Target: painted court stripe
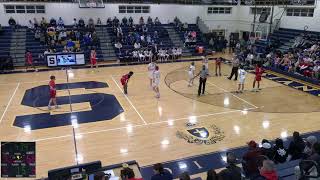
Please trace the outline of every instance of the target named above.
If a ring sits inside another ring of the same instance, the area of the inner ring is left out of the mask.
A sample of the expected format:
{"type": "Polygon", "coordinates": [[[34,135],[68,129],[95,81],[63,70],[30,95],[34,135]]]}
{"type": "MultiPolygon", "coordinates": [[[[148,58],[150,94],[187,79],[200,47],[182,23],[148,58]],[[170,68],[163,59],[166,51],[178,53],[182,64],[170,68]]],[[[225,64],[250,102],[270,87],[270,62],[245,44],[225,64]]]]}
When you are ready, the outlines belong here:
{"type": "Polygon", "coordinates": [[[251,103],[247,101],[242,98],[239,97],[228,91],[221,87],[216,85],[213,83],[207,81],[207,83],[216,87],[227,93],[229,93],[236,98],[254,107],[254,108],[258,108],[258,107],[251,103]]]}
{"type": "MultiPolygon", "coordinates": [[[[138,111],[131,101],[127,96],[126,94],[125,96],[124,92],[123,94],[129,103],[133,108],[144,123],[146,126],[148,124],[144,119],[140,113],[138,111]]],[[[115,77],[111,76],[112,79],[117,86],[121,92],[123,92],[120,86],[118,84],[114,78],[115,77]]]]}
{"type": "MultiPolygon", "coordinates": [[[[183,117],[185,118],[170,119],[172,120],[163,121],[148,123],[149,124],[135,125],[122,127],[107,129],[98,130],[94,131],[90,131],[81,133],[76,133],[76,136],[79,135],[93,134],[97,133],[113,131],[126,129],[130,127],[131,128],[135,128],[148,126],[160,124],[165,123],[185,120],[189,118],[190,117],[183,117]]],[[[232,110],[234,111],[229,111],[213,113],[204,114],[198,115],[193,116],[198,118],[202,117],[206,117],[218,115],[225,114],[233,113],[242,112],[242,110],[232,110]]],[[[59,136],[44,138],[38,139],[34,141],[43,141],[47,140],[64,138],[68,137],[72,137],[72,135],[62,135],[64,136],[59,136]]],[[[256,109],[258,108],[249,108],[246,110],[251,110],[256,109]]],[[[202,120],[197,120],[200,121],[202,120]]]]}
{"type": "Polygon", "coordinates": [[[13,99],[13,98],[15,95],[20,85],[20,83],[18,83],[9,101],[0,119],[0,123],[1,123],[8,109],[8,108],[10,105],[13,99]]]}

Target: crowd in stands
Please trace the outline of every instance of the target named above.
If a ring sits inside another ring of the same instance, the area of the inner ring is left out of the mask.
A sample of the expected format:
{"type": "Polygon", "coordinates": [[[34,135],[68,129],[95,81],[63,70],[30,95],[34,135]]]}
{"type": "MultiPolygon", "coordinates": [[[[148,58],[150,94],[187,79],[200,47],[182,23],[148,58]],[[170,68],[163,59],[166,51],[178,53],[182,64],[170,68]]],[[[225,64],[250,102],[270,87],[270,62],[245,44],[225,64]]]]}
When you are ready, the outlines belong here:
{"type": "Polygon", "coordinates": [[[117,54],[121,60],[126,61],[140,61],[140,62],[153,60],[164,61],[172,60],[176,59],[182,55],[182,49],[179,47],[170,47],[164,48],[161,46],[165,43],[161,41],[161,36],[164,34],[155,27],[161,23],[157,16],[154,20],[149,16],[145,22],[143,17],[140,18],[138,24],[134,24],[133,18],[131,17],[128,18],[124,17],[121,21],[116,17],[112,18],[114,19],[108,18],[107,22],[107,26],[112,27],[115,39],[113,39],[115,49],[117,54]],[[128,48],[124,48],[125,45],[128,48]]]}
{"type": "Polygon", "coordinates": [[[184,32],[184,46],[191,47],[195,46],[197,42],[197,32],[193,30],[189,30],[189,26],[188,23],[182,23],[179,18],[175,17],[174,20],[174,24],[177,30],[181,32],[184,32]]]}
{"type": "Polygon", "coordinates": [[[320,57],[319,59],[320,51],[320,41],[317,39],[313,39],[307,35],[302,34],[296,37],[295,41],[291,49],[287,52],[282,53],[281,51],[271,51],[266,55],[267,61],[267,65],[284,71],[297,74],[303,76],[316,79],[316,80],[320,80],[320,57]]]}
{"type": "MultiPolygon", "coordinates": [[[[276,165],[295,160],[299,160],[306,163],[301,163],[293,170],[294,178],[299,179],[311,174],[317,174],[318,165],[320,162],[320,142],[316,137],[311,135],[304,139],[300,136],[299,132],[293,132],[292,140],[286,148],[282,139],[278,138],[273,142],[263,139],[260,145],[256,142],[252,140],[247,143],[248,147],[247,150],[242,157],[238,157],[232,152],[226,152],[226,167],[218,172],[214,169],[207,170],[207,180],[239,180],[243,179],[258,180],[277,180],[280,178],[276,169],[276,165]]],[[[151,178],[151,180],[173,180],[172,174],[167,170],[166,170],[162,164],[158,163],[153,166],[154,174],[151,178]]],[[[135,178],[134,171],[124,164],[121,173],[121,178],[125,180],[142,180],[142,178],[135,178]]],[[[187,171],[179,175],[179,180],[191,180],[190,176],[187,171]]]]}
{"type": "Polygon", "coordinates": [[[28,28],[30,31],[34,32],[34,38],[40,41],[40,43],[49,49],[45,52],[55,53],[58,46],[63,46],[62,52],[81,52],[84,50],[81,48],[89,49],[99,47],[99,39],[95,31],[95,27],[94,22],[92,18],[90,18],[86,26],[84,20],[80,18],[77,22],[75,17],[73,21],[72,27],[68,28],[65,26],[64,22],[61,17],[57,20],[52,17],[49,22],[42,16],[40,23],[35,17],[33,21],[29,19],[28,28]]]}

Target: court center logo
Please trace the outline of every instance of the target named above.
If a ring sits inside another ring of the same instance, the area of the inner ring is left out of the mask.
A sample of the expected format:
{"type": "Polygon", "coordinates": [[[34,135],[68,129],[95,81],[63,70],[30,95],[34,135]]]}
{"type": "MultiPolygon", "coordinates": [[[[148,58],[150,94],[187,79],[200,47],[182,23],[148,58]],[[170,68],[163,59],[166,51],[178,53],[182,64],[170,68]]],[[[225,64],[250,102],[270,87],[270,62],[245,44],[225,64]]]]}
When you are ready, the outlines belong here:
{"type": "Polygon", "coordinates": [[[62,95],[57,97],[57,103],[61,106],[71,107],[66,111],[61,110],[60,113],[52,113],[47,110],[43,110],[43,107],[47,107],[50,98],[48,85],[37,86],[26,90],[22,100],[21,105],[31,107],[37,109],[39,113],[33,114],[35,113],[21,115],[17,115],[14,121],[13,125],[20,128],[24,128],[28,126],[33,130],[57,127],[71,125],[111,120],[120,114],[124,111],[117,99],[113,94],[101,93],[96,90],[109,87],[107,83],[103,82],[89,81],[79,82],[57,84],[57,90],[64,91],[74,89],[85,89],[85,93],[81,94],[62,95]],[[79,104],[84,103],[89,104],[89,106],[82,109],[75,109],[71,110],[73,104],[79,104]]]}
{"type": "Polygon", "coordinates": [[[200,144],[204,144],[209,145],[217,143],[218,141],[222,141],[223,140],[225,136],[223,131],[215,125],[211,125],[208,127],[197,127],[191,128],[184,130],[177,131],[176,136],[177,134],[177,137],[185,140],[189,143],[200,144]]]}

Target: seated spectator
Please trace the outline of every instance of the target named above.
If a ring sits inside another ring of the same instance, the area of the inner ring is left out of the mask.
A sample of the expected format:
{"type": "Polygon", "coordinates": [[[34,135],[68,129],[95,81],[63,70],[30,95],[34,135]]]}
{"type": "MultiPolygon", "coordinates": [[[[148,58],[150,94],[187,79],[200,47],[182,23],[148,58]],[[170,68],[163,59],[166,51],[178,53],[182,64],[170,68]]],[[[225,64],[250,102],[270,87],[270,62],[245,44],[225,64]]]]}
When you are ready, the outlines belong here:
{"type": "Polygon", "coordinates": [[[85,27],[85,23],[83,19],[81,17],[78,22],[78,26],[81,28],[84,28],[85,27]]]}
{"type": "Polygon", "coordinates": [[[92,40],[89,33],[86,33],[86,34],[83,39],[85,45],[87,46],[91,46],[91,42],[92,40]]]}
{"type": "Polygon", "coordinates": [[[275,156],[273,148],[270,142],[269,141],[264,139],[263,141],[262,139],[262,144],[261,151],[262,155],[266,156],[267,158],[272,160],[274,157],[275,156]]]}
{"type": "Polygon", "coordinates": [[[278,138],[278,139],[275,140],[275,144],[274,149],[275,155],[273,159],[274,159],[275,163],[282,163],[286,162],[287,156],[288,158],[288,153],[286,149],[285,149],[283,144],[283,140],[278,138]]]}
{"type": "Polygon", "coordinates": [[[73,51],[74,47],[75,47],[75,43],[70,39],[69,39],[66,44],[67,50],[69,51],[73,51]]]}
{"type": "Polygon", "coordinates": [[[122,45],[120,41],[119,41],[115,44],[115,48],[119,49],[118,50],[118,53],[121,54],[121,51],[122,45]]]}
{"type": "Polygon", "coordinates": [[[90,29],[94,29],[94,20],[91,18],[89,18],[88,23],[88,28],[90,29]]]}
{"type": "Polygon", "coordinates": [[[58,36],[58,40],[59,42],[64,41],[66,40],[67,36],[67,35],[66,31],[61,31],[58,36]]]}
{"type": "Polygon", "coordinates": [[[113,20],[113,27],[118,27],[119,25],[119,19],[115,16],[113,20]]]}
{"type": "Polygon", "coordinates": [[[317,138],[314,136],[308,136],[305,141],[306,141],[306,143],[303,153],[305,157],[310,157],[308,156],[312,155],[313,145],[317,142],[317,138]]]}
{"type": "Polygon", "coordinates": [[[126,26],[127,26],[128,22],[128,19],[125,17],[123,17],[122,22],[123,25],[126,26]]]}
{"type": "Polygon", "coordinates": [[[64,26],[64,22],[60,16],[57,22],[57,25],[60,26],[64,26]]]}
{"type": "Polygon", "coordinates": [[[143,33],[147,33],[148,31],[148,27],[145,25],[143,25],[142,29],[143,33]]]}
{"type": "Polygon", "coordinates": [[[133,24],[133,19],[130,15],[128,22],[129,20],[129,24],[131,27],[134,23],[133,24]]]}
{"type": "Polygon", "coordinates": [[[133,169],[129,168],[130,167],[126,164],[123,164],[123,168],[120,172],[120,176],[122,180],[144,180],[141,178],[135,178],[135,175],[133,169]]]}
{"type": "Polygon", "coordinates": [[[50,26],[56,27],[57,23],[55,19],[53,18],[51,18],[50,21],[50,26]]]}
{"type": "Polygon", "coordinates": [[[320,61],[318,61],[314,64],[316,65],[313,67],[313,77],[316,79],[320,80],[320,61]]]}
{"type": "Polygon", "coordinates": [[[177,27],[180,21],[177,16],[174,18],[174,23],[177,27]]]}
{"type": "Polygon", "coordinates": [[[146,60],[146,57],[143,50],[140,50],[138,54],[139,56],[139,61],[142,62],[146,60]]]}
{"type": "Polygon", "coordinates": [[[69,52],[69,51],[65,45],[64,48],[62,52],[65,53],[69,52]]]}
{"type": "Polygon", "coordinates": [[[121,26],[118,26],[116,29],[117,37],[120,38],[123,36],[123,32],[121,26]]]}
{"type": "Polygon", "coordinates": [[[155,40],[159,39],[158,31],[154,31],[153,37],[155,40]]]}
{"type": "Polygon", "coordinates": [[[13,29],[11,30],[14,30],[15,31],[17,23],[16,22],[11,16],[8,21],[9,26],[13,29]]]}
{"type": "Polygon", "coordinates": [[[152,18],[149,16],[147,20],[147,24],[150,25],[154,24],[153,23],[152,18]]]}
{"type": "Polygon", "coordinates": [[[226,168],[221,171],[218,175],[221,179],[227,179],[236,180],[240,180],[241,178],[241,168],[236,165],[236,160],[237,162],[235,155],[232,153],[227,153],[227,164],[228,164],[226,168]]]}
{"type": "Polygon", "coordinates": [[[64,26],[62,25],[58,25],[56,29],[57,32],[60,32],[65,30],[64,26]]]}
{"type": "Polygon", "coordinates": [[[35,34],[35,38],[37,38],[37,33],[39,36],[39,40],[42,45],[47,44],[48,44],[47,39],[46,41],[47,37],[46,39],[47,35],[47,34],[42,32],[38,29],[35,34]]]}
{"type": "Polygon", "coordinates": [[[102,22],[100,18],[98,18],[97,21],[97,25],[100,26],[102,25],[102,22]]]}
{"type": "Polygon", "coordinates": [[[33,31],[34,29],[34,25],[32,21],[30,19],[28,25],[28,30],[33,31]]]}
{"type": "Polygon", "coordinates": [[[142,25],[144,25],[144,18],[141,16],[139,20],[139,24],[142,25]]]}
{"type": "Polygon", "coordinates": [[[255,141],[250,141],[248,144],[248,151],[244,154],[243,159],[243,167],[246,177],[253,177],[260,173],[258,168],[259,166],[258,158],[259,160],[259,156],[263,155],[262,154],[260,149],[255,141]]]}
{"type": "Polygon", "coordinates": [[[215,169],[210,169],[212,170],[207,171],[207,176],[206,180],[218,180],[218,176],[216,172],[215,173],[215,169]]]}
{"type": "Polygon", "coordinates": [[[107,20],[107,26],[111,27],[112,25],[112,20],[110,16],[107,20]]]}
{"type": "Polygon", "coordinates": [[[73,30],[72,29],[70,33],[69,31],[69,38],[73,41],[77,40],[76,39],[75,31],[73,30]]]}
{"type": "Polygon", "coordinates": [[[39,24],[36,18],[34,18],[33,21],[34,27],[35,29],[39,27],[39,24]]]}
{"type": "Polygon", "coordinates": [[[188,30],[188,23],[186,21],[183,25],[183,29],[184,31],[188,30]]]}
{"type": "Polygon", "coordinates": [[[151,45],[152,44],[152,40],[150,34],[148,34],[146,38],[146,41],[148,45],[151,45]]]}
{"type": "Polygon", "coordinates": [[[173,180],[173,178],[172,174],[168,171],[164,169],[162,164],[158,163],[159,164],[155,164],[153,167],[155,173],[151,178],[151,180],[173,180]]]}
{"type": "Polygon", "coordinates": [[[145,37],[143,33],[140,37],[140,40],[142,44],[143,46],[145,42],[145,37]]]}
{"type": "Polygon", "coordinates": [[[50,50],[48,49],[46,49],[43,54],[44,54],[44,56],[48,54],[50,54],[50,50]]]}
{"type": "Polygon", "coordinates": [[[73,20],[72,26],[73,24],[73,27],[77,27],[78,26],[77,19],[75,17],[73,20]]]}
{"type": "Polygon", "coordinates": [[[47,27],[48,24],[45,18],[43,16],[40,23],[41,27],[47,27]]]}
{"type": "Polygon", "coordinates": [[[274,162],[270,160],[265,160],[263,161],[263,165],[260,169],[260,173],[264,178],[265,176],[266,180],[278,180],[278,176],[276,171],[275,168],[274,162]]]}
{"type": "Polygon", "coordinates": [[[93,180],[106,180],[106,178],[104,172],[100,172],[102,171],[94,173],[94,175],[93,180]]]}
{"type": "Polygon", "coordinates": [[[92,40],[92,46],[99,46],[99,39],[96,32],[94,31],[91,36],[92,40]]]}
{"type": "Polygon", "coordinates": [[[134,61],[138,61],[139,59],[139,55],[137,50],[133,50],[132,53],[132,60],[134,61]]]}
{"type": "Polygon", "coordinates": [[[158,17],[156,17],[154,21],[155,25],[160,25],[161,23],[158,17]]]}
{"type": "Polygon", "coordinates": [[[303,153],[305,146],[305,144],[302,138],[299,133],[300,132],[294,132],[293,135],[293,141],[291,141],[288,149],[289,157],[288,155],[287,161],[294,160],[302,158],[303,153]]]}
{"type": "Polygon", "coordinates": [[[179,180],[191,180],[190,175],[189,176],[188,172],[185,172],[179,175],[179,180]]]}
{"type": "Polygon", "coordinates": [[[134,49],[138,50],[142,47],[141,46],[139,42],[135,42],[134,45],[134,49]]]}
{"type": "Polygon", "coordinates": [[[75,51],[76,52],[82,52],[81,48],[80,47],[80,46],[76,48],[75,51]]]}

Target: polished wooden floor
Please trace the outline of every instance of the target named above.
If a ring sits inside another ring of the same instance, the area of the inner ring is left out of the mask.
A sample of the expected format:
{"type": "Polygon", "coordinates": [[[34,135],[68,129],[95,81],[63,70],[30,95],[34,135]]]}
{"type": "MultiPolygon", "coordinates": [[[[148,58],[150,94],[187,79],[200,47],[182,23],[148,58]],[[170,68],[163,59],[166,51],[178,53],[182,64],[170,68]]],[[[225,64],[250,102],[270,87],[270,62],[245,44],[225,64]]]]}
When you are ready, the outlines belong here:
{"type": "MultiPolygon", "coordinates": [[[[161,96],[159,100],[154,97],[154,92],[150,89],[149,84],[146,65],[100,68],[98,70],[80,69],[69,71],[69,82],[99,81],[108,83],[108,88],[95,89],[96,92],[112,94],[117,98],[123,108],[124,112],[112,120],[81,124],[75,129],[78,154],[76,158],[72,126],[57,127],[30,131],[31,130],[14,127],[13,122],[16,115],[41,113],[46,107],[38,109],[20,105],[26,89],[41,85],[47,85],[49,76],[54,74],[57,78],[57,83],[67,83],[65,71],[54,71],[0,75],[0,141],[37,141],[37,178],[47,176],[47,171],[51,169],[75,164],[78,159],[79,163],[101,160],[104,166],[130,160],[135,160],[142,166],[215,151],[241,146],[252,139],[259,141],[264,138],[271,139],[291,135],[293,131],[307,132],[319,130],[320,124],[320,102],[319,98],[266,79],[262,81],[262,91],[257,93],[250,92],[254,75],[248,74],[245,85],[246,91],[242,94],[229,93],[236,90],[237,82],[227,80],[225,76],[230,73],[231,68],[227,65],[222,65],[223,77],[209,77],[207,85],[206,96],[196,97],[197,85],[188,88],[185,79],[175,79],[174,73],[184,73],[190,63],[179,63],[161,64],[160,68],[162,81],[160,86],[161,96]],[[183,139],[177,137],[177,131],[186,130],[186,123],[191,120],[204,127],[214,125],[224,132],[225,136],[223,140],[211,145],[198,145],[188,143],[183,139]],[[131,70],[135,72],[129,84],[129,95],[125,97],[120,88],[119,77],[131,70]]],[[[79,103],[72,105],[73,111],[82,111],[90,108],[89,103],[79,103]]],[[[70,105],[65,105],[60,108],[50,113],[61,113],[70,112],[70,105]]],[[[73,89],[70,94],[78,94],[91,93],[84,89],[73,89]]],[[[212,74],[214,67],[214,62],[210,62],[209,67],[212,74]]],[[[59,91],[58,96],[68,95],[66,91],[59,91]]],[[[197,62],[195,66],[200,67],[202,62],[197,62]]]]}

